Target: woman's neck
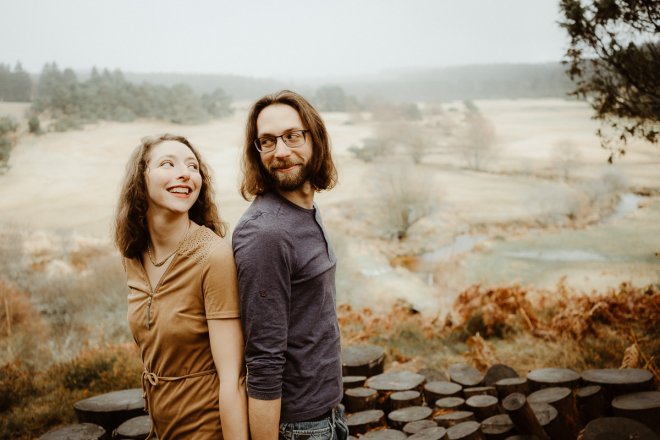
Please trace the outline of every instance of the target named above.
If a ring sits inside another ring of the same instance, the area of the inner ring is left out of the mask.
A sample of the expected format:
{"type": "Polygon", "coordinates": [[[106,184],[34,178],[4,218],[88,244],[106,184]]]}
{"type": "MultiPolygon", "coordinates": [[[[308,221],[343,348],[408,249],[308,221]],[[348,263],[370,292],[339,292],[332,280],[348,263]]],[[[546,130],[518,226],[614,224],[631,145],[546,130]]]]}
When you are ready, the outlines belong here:
{"type": "Polygon", "coordinates": [[[158,254],[170,252],[183,240],[190,226],[190,221],[187,213],[174,216],[170,215],[147,212],[147,224],[150,236],[152,249],[158,254]]]}

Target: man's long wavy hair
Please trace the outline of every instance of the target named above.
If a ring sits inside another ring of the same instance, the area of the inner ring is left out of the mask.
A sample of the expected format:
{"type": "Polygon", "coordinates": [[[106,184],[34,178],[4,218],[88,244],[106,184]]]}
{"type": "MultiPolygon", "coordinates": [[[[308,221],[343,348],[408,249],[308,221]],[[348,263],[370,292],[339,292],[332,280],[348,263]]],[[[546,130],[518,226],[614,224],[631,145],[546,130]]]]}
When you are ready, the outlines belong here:
{"type": "Polygon", "coordinates": [[[126,166],[126,171],[116,211],[114,238],[117,247],[122,255],[127,258],[139,258],[147,248],[150,238],[146,217],[148,206],[148,193],[145,176],[150,152],[154,147],[165,141],[175,141],[185,145],[192,151],[199,164],[199,169],[202,179],[202,184],[198,198],[188,213],[190,219],[198,224],[206,226],[220,236],[224,237],[227,231],[226,224],[221,220],[214,199],[214,193],[210,171],[200,154],[185,137],[169,134],[164,134],[159,136],[143,138],[140,145],[135,148],[126,166]]]}
{"type": "Polygon", "coordinates": [[[276,183],[262,164],[259,151],[254,147],[254,140],[258,138],[257,119],[263,109],[274,104],[281,104],[288,105],[297,111],[304,126],[308,131],[313,147],[312,157],[307,165],[309,180],[314,191],[331,189],[337,183],[337,172],[332,157],[329,137],[324,123],[320,115],[308,101],[297,93],[287,90],[283,90],[274,94],[265,96],[256,102],[249,111],[246,127],[244,147],[241,165],[243,176],[240,188],[240,192],[243,198],[249,201],[257,195],[277,190],[276,183]]]}

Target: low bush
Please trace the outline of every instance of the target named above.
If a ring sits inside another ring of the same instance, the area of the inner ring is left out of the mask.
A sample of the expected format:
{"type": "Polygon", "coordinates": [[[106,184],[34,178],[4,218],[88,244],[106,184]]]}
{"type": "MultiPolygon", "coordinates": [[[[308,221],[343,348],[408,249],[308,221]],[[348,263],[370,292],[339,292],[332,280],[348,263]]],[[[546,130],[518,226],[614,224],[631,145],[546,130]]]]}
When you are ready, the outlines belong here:
{"type": "Polygon", "coordinates": [[[138,349],[134,344],[108,346],[85,350],[70,361],[54,365],[44,371],[37,371],[19,362],[0,367],[0,439],[33,439],[61,424],[74,423],[76,419],[73,404],[78,401],[91,396],[118,390],[141,387],[141,366],[138,349]]]}

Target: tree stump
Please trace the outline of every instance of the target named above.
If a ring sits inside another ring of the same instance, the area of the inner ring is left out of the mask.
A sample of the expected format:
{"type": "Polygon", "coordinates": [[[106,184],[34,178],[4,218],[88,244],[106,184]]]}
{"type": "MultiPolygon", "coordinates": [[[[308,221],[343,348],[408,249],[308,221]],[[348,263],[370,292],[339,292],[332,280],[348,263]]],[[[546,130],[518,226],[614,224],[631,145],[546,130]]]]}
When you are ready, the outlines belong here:
{"type": "Polygon", "coordinates": [[[626,440],[630,439],[641,440],[659,440],[660,436],[653,433],[652,429],[635,420],[621,417],[607,417],[594,420],[588,423],[584,431],[583,440],[626,440]]]}
{"type": "Polygon", "coordinates": [[[495,383],[502,379],[515,378],[519,377],[519,374],[512,368],[506,365],[502,364],[493,364],[486,372],[484,376],[483,381],[484,385],[491,387],[495,385],[495,383]]]}
{"type": "Polygon", "coordinates": [[[529,387],[527,379],[520,377],[512,378],[502,379],[496,382],[495,385],[499,399],[502,400],[510,394],[515,393],[520,393],[526,396],[529,392],[529,387]]]}
{"type": "Polygon", "coordinates": [[[485,440],[482,433],[480,429],[480,423],[473,421],[468,421],[455,425],[448,429],[447,436],[449,440],[485,440]]]}
{"type": "Polygon", "coordinates": [[[144,402],[141,388],[130,389],[112,392],[95,396],[79,401],[74,404],[74,409],[79,422],[84,423],[93,423],[102,426],[109,433],[126,420],[147,414],[144,410],[144,402]]]}
{"type": "Polygon", "coordinates": [[[624,417],[636,420],[644,424],[656,432],[660,433],[660,391],[643,391],[629,394],[621,395],[613,399],[611,404],[615,416],[624,417]]]}
{"type": "Polygon", "coordinates": [[[567,438],[569,439],[572,437],[567,437],[560,424],[560,420],[558,415],[558,411],[552,406],[546,403],[531,403],[530,405],[534,414],[544,431],[553,439],[563,439],[567,438]]]}
{"type": "Polygon", "coordinates": [[[343,390],[359,387],[363,387],[367,378],[366,376],[342,376],[343,390]]]}
{"type": "Polygon", "coordinates": [[[404,440],[408,437],[406,434],[400,431],[391,429],[383,429],[381,430],[371,431],[360,437],[360,440],[404,440]]]}
{"type": "Polygon", "coordinates": [[[452,382],[442,381],[436,381],[432,382],[429,382],[424,385],[423,390],[425,401],[427,405],[432,406],[436,400],[446,397],[460,397],[462,388],[460,385],[452,382]]]}
{"type": "Polygon", "coordinates": [[[488,395],[498,397],[497,391],[495,387],[491,386],[484,386],[482,387],[472,387],[463,389],[463,395],[465,399],[467,399],[473,396],[480,395],[488,395]]]}
{"type": "Polygon", "coordinates": [[[454,411],[446,413],[440,414],[434,416],[433,419],[437,424],[437,425],[442,427],[449,428],[458,424],[469,421],[475,421],[475,417],[473,412],[469,411],[454,411]]]}
{"type": "Polygon", "coordinates": [[[415,434],[424,429],[432,427],[436,427],[438,426],[435,422],[431,420],[425,419],[407,423],[403,428],[403,432],[409,435],[415,434]]]}
{"type": "Polygon", "coordinates": [[[404,391],[394,392],[389,396],[390,408],[391,411],[407,407],[414,406],[421,406],[423,402],[422,396],[420,392],[415,390],[404,391]]]}
{"type": "Polygon", "coordinates": [[[570,388],[562,387],[550,387],[536,391],[528,396],[527,399],[530,404],[537,403],[547,403],[554,407],[558,413],[559,423],[564,438],[576,438],[582,427],[580,421],[574,394],[570,388]]]}
{"type": "Polygon", "coordinates": [[[106,438],[106,430],[102,427],[98,425],[90,423],[80,423],[82,424],[71,425],[49,432],[38,438],[41,440],[101,440],[106,438]]]}
{"type": "Polygon", "coordinates": [[[528,381],[532,390],[537,390],[548,387],[567,387],[573,389],[578,387],[580,382],[580,375],[572,369],[560,368],[544,368],[531,371],[527,376],[528,381]]]}
{"type": "Polygon", "coordinates": [[[465,404],[465,400],[459,397],[448,397],[439,399],[435,403],[435,408],[438,409],[457,410],[455,411],[466,409],[465,404]]]}
{"type": "Polygon", "coordinates": [[[150,416],[146,415],[147,416],[141,416],[127,420],[117,427],[113,433],[113,438],[133,439],[142,440],[146,439],[152,427],[152,422],[150,416]]]}
{"type": "Polygon", "coordinates": [[[385,354],[385,350],[381,347],[373,345],[356,345],[343,348],[341,353],[342,363],[342,372],[344,376],[364,376],[369,377],[374,376],[383,372],[385,354]]]}
{"type": "Polygon", "coordinates": [[[426,378],[426,382],[445,381],[449,381],[447,374],[443,371],[431,368],[423,368],[425,369],[420,369],[417,373],[424,376],[426,378]]]}
{"type": "Polygon", "coordinates": [[[454,364],[449,367],[448,371],[451,381],[459,384],[464,387],[473,387],[481,385],[484,378],[483,374],[473,367],[467,364],[461,363],[454,364]]]}
{"type": "Polygon", "coordinates": [[[536,435],[543,440],[550,440],[545,432],[531,407],[528,403],[524,395],[520,393],[512,393],[505,398],[502,402],[502,406],[509,416],[516,428],[520,433],[536,435]]]}
{"type": "Polygon", "coordinates": [[[582,378],[586,384],[599,385],[604,388],[606,400],[609,402],[615,397],[624,394],[651,390],[653,385],[653,376],[651,372],[643,369],[596,369],[592,370],[587,370],[582,373],[582,378]]]}
{"type": "Polygon", "coordinates": [[[407,438],[410,440],[447,440],[448,438],[446,429],[442,427],[434,426],[422,430],[407,438]]]}
{"type": "Polygon", "coordinates": [[[515,428],[510,418],[507,414],[498,414],[482,421],[481,426],[482,432],[487,440],[503,440],[515,432],[515,428]]]}
{"type": "Polygon", "coordinates": [[[400,409],[390,412],[387,417],[389,421],[389,425],[398,429],[402,429],[407,423],[420,420],[428,419],[432,414],[432,410],[425,406],[414,406],[400,409]]]}
{"type": "Polygon", "coordinates": [[[348,429],[351,435],[365,434],[368,430],[379,427],[385,426],[385,413],[381,410],[369,410],[346,415],[348,429]]]}
{"type": "Polygon", "coordinates": [[[468,410],[474,412],[477,421],[481,421],[488,418],[496,415],[500,413],[497,397],[489,395],[477,395],[471,397],[464,402],[468,410]]]}
{"type": "Polygon", "coordinates": [[[344,403],[346,412],[350,413],[364,411],[372,409],[375,409],[378,398],[378,392],[370,388],[360,387],[355,388],[351,388],[345,391],[345,396],[344,403]]]}
{"type": "Polygon", "coordinates": [[[424,376],[407,371],[398,371],[396,372],[389,372],[370,377],[366,382],[367,387],[377,390],[379,394],[379,400],[377,406],[383,409],[389,408],[389,395],[393,392],[400,391],[415,390],[419,391],[425,380],[424,376]]]}
{"type": "Polygon", "coordinates": [[[607,415],[609,410],[609,405],[605,398],[604,392],[601,386],[597,385],[591,385],[577,389],[575,394],[579,413],[582,424],[585,425],[590,421],[607,415]]]}

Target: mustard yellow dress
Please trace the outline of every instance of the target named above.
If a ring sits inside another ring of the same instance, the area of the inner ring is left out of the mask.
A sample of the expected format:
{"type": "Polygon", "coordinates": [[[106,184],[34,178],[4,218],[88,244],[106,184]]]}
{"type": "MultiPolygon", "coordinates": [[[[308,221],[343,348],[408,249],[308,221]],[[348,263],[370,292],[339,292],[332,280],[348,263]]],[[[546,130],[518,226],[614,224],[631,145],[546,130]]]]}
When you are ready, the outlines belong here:
{"type": "Polygon", "coordinates": [[[203,440],[223,438],[219,415],[219,381],[211,352],[207,319],[239,318],[240,308],[236,288],[236,275],[231,245],[208,228],[201,226],[190,232],[173,258],[153,292],[141,261],[137,259],[124,259],[129,289],[128,300],[128,323],[141,353],[144,369],[142,381],[147,407],[153,422],[153,431],[160,440],[191,438],[203,440]]]}

